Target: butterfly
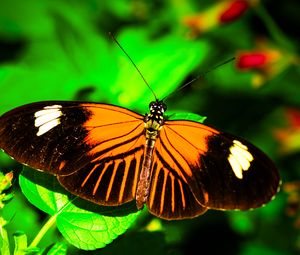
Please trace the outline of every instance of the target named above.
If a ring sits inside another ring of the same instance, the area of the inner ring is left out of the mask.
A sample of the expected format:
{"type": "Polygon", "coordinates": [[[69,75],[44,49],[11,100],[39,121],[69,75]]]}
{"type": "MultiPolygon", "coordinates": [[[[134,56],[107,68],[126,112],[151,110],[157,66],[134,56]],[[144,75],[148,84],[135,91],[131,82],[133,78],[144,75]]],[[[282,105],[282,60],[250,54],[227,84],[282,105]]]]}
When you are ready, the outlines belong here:
{"type": "Polygon", "coordinates": [[[108,104],[68,101],[48,101],[33,103],[16,108],[0,116],[0,148],[16,160],[35,169],[55,175],[61,185],[71,193],[99,205],[116,206],[135,200],[137,209],[141,209],[146,204],[150,213],[158,217],[169,220],[192,218],[205,213],[208,209],[227,210],[246,210],[259,207],[273,199],[278,190],[280,179],[278,171],[270,159],[260,150],[246,140],[194,121],[186,120],[169,120],[165,114],[167,107],[163,101],[155,100],[149,104],[149,113],[144,116],[125,108],[108,104]]]}

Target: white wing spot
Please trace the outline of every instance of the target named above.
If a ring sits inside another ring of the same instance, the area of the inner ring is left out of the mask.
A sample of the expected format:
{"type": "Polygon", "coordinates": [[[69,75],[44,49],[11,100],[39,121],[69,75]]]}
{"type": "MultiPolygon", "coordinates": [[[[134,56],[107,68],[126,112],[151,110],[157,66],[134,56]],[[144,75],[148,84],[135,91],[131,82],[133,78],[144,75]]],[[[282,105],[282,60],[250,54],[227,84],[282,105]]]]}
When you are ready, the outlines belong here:
{"type": "Polygon", "coordinates": [[[248,147],[241,143],[240,141],[234,140],[232,145],[229,150],[230,150],[230,155],[228,156],[228,160],[236,177],[240,179],[244,178],[243,177],[243,171],[247,171],[250,167],[251,163],[254,159],[252,155],[248,150],[248,147]]]}
{"type": "Polygon", "coordinates": [[[53,105],[51,106],[47,106],[42,109],[42,110],[35,112],[34,117],[35,117],[35,121],[34,123],[35,127],[38,127],[38,131],[36,135],[40,136],[44,134],[53,128],[61,123],[60,120],[60,116],[62,116],[61,105],[53,105]]]}

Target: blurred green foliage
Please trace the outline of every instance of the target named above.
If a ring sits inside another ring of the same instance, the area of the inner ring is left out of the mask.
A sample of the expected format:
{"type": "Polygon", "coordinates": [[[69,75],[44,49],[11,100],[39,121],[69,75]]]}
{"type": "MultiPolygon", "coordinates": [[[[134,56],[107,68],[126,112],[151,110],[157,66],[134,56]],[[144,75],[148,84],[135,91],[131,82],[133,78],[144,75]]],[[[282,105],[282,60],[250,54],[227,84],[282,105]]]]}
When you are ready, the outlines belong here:
{"type": "MultiPolygon", "coordinates": [[[[7,171],[14,170],[15,180],[13,187],[14,198],[1,209],[1,251],[8,251],[8,241],[11,253],[22,254],[22,249],[29,246],[32,254],[154,254],[179,254],[217,254],[259,255],[300,254],[300,142],[290,138],[300,137],[300,119],[289,117],[288,108],[300,111],[299,60],[299,4],[296,0],[278,1],[248,1],[250,5],[246,13],[233,22],[226,24],[219,23],[209,28],[199,23],[196,30],[185,21],[195,16],[199,17],[218,5],[220,1],[175,0],[156,1],[134,0],[42,1],[1,0],[0,5],[0,64],[1,114],[19,105],[42,100],[78,100],[104,102],[120,105],[143,113],[147,112],[149,102],[155,98],[128,59],[107,33],[112,32],[136,64],[158,98],[165,98],[170,112],[193,112],[207,117],[205,123],[246,138],[266,152],[279,168],[283,181],[283,189],[273,201],[263,208],[247,212],[227,212],[209,211],[203,216],[190,220],[168,222],[152,217],[145,209],[140,213],[133,212],[131,207],[122,207],[114,211],[77,200],[73,203],[72,197],[59,187],[54,178],[46,177],[49,183],[44,183],[39,174],[27,169],[17,182],[21,167],[3,153],[0,154],[0,170],[7,171]],[[276,56],[267,67],[241,71],[235,63],[230,63],[212,70],[218,64],[245,51],[257,50],[276,56]],[[174,93],[179,86],[187,83],[200,75],[198,79],[190,85],[174,93]],[[111,216],[122,213],[127,215],[111,216]]],[[[187,118],[203,120],[192,114],[187,118]]],[[[209,21],[215,18],[210,13],[209,21]]]]}

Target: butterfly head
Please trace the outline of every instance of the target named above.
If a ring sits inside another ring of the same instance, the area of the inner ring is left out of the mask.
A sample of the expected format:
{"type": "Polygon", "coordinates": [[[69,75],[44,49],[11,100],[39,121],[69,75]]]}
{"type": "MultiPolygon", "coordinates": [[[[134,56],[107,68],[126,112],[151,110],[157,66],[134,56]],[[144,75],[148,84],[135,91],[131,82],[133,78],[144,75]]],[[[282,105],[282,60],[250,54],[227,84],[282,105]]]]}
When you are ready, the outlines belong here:
{"type": "Polygon", "coordinates": [[[149,106],[150,113],[145,115],[144,122],[145,122],[146,136],[148,139],[153,140],[155,139],[157,135],[159,130],[161,129],[164,122],[164,112],[166,111],[167,107],[162,101],[157,100],[150,103],[149,106]]]}
{"type": "Polygon", "coordinates": [[[150,114],[147,116],[153,121],[155,121],[161,124],[163,123],[163,119],[164,113],[167,109],[167,107],[165,103],[163,103],[163,101],[156,100],[156,101],[151,102],[149,105],[150,114]]]}

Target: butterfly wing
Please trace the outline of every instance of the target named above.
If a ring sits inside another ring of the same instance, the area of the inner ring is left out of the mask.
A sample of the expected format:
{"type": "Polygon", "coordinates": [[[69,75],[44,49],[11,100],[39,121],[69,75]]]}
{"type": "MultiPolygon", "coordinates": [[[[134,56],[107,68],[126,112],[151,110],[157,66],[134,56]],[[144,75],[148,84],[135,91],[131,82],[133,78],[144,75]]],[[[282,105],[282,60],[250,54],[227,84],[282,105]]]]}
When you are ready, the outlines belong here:
{"type": "Polygon", "coordinates": [[[83,198],[99,204],[108,205],[118,205],[135,199],[136,186],[143,156],[145,143],[144,132],[143,116],[123,108],[105,104],[80,103],[76,102],[51,101],[35,103],[19,107],[3,115],[0,119],[0,147],[16,160],[31,167],[56,175],[60,183],[70,192],[83,198]]]}
{"type": "Polygon", "coordinates": [[[154,153],[153,172],[149,198],[147,204],[153,214],[169,219],[177,219],[193,217],[203,213],[208,208],[225,210],[230,209],[239,209],[244,210],[259,207],[271,200],[277,192],[280,180],[278,172],[272,162],[265,154],[245,140],[226,133],[222,133],[217,130],[193,121],[175,120],[165,122],[156,145],[154,153]]]}
{"type": "Polygon", "coordinates": [[[189,184],[182,175],[178,168],[171,163],[176,161],[176,159],[172,159],[172,155],[160,153],[164,151],[160,138],[156,144],[156,148],[154,154],[154,158],[152,167],[152,171],[149,196],[147,202],[147,206],[150,212],[158,217],[169,220],[189,218],[193,218],[206,212],[207,208],[201,205],[197,200],[189,186],[189,184]],[[167,156],[167,159],[164,157],[167,156]]]}

